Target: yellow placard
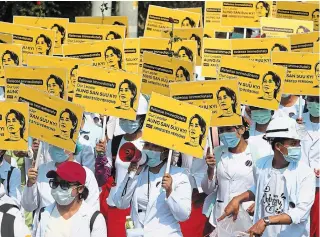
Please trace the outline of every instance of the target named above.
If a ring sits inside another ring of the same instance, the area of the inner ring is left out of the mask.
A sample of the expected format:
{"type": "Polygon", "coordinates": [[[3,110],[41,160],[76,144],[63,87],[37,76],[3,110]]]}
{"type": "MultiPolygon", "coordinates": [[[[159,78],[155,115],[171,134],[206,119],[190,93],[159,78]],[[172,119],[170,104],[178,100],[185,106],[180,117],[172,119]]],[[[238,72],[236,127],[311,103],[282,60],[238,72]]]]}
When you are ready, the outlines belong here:
{"type": "MultiPolygon", "coordinates": [[[[178,59],[186,61],[191,62],[197,65],[197,54],[198,56],[197,42],[194,40],[183,40],[181,41],[173,42],[172,47],[173,55],[178,59]]],[[[200,60],[199,66],[201,65],[201,61],[200,60]]]]}
{"type": "Polygon", "coordinates": [[[67,99],[67,70],[63,68],[45,67],[28,67],[6,66],[4,70],[5,70],[6,87],[6,100],[16,100],[19,93],[19,90],[21,83],[28,85],[31,85],[39,89],[59,98],[67,99]]]}
{"type": "Polygon", "coordinates": [[[128,17],[126,16],[108,16],[100,17],[96,16],[90,17],[83,17],[77,16],[79,17],[75,17],[75,22],[78,23],[100,24],[110,25],[114,25],[125,26],[126,28],[126,33],[128,36],[129,32],[129,28],[128,17]]]}
{"type": "Polygon", "coordinates": [[[74,153],[76,143],[80,130],[84,108],[78,105],[48,94],[33,87],[21,84],[19,92],[18,101],[29,103],[30,123],[29,136],[70,151],[74,153]]]}
{"type": "Polygon", "coordinates": [[[53,55],[53,50],[55,46],[55,31],[46,29],[28,26],[12,24],[13,23],[0,22],[0,30],[4,33],[8,33],[13,35],[13,42],[17,44],[22,44],[23,46],[22,51],[23,55],[22,64],[26,64],[25,63],[26,54],[53,55]]]}
{"type": "Polygon", "coordinates": [[[65,57],[69,57],[83,59],[93,59],[93,66],[108,68],[115,70],[125,69],[124,45],[124,40],[109,40],[105,41],[88,43],[75,44],[63,45],[63,52],[65,57]]]}
{"type": "Polygon", "coordinates": [[[201,29],[203,26],[202,18],[203,20],[202,13],[202,8],[200,7],[195,7],[193,8],[177,8],[177,10],[180,10],[187,11],[200,14],[200,18],[199,25],[198,25],[201,29]]]}
{"type": "Polygon", "coordinates": [[[54,30],[56,32],[55,37],[55,42],[53,52],[56,55],[61,55],[62,53],[62,45],[67,42],[65,42],[67,34],[67,25],[69,22],[69,18],[62,18],[40,17],[18,16],[14,16],[13,19],[14,24],[26,25],[28,26],[41,27],[41,28],[54,30]]]}
{"type": "Polygon", "coordinates": [[[28,149],[29,123],[29,106],[27,103],[9,102],[0,102],[0,150],[8,150],[23,151],[27,151],[28,149]]]}
{"type": "Polygon", "coordinates": [[[263,35],[270,38],[273,37],[289,37],[289,35],[294,34],[300,34],[304,33],[313,32],[313,22],[311,21],[294,20],[290,19],[272,18],[268,18],[262,17],[260,20],[261,31],[261,35],[263,35]]]}
{"type": "Polygon", "coordinates": [[[219,69],[219,79],[223,80],[226,79],[236,79],[239,84],[240,98],[239,103],[272,110],[277,110],[281,99],[281,96],[286,75],[286,68],[275,66],[271,64],[259,63],[239,58],[225,56],[222,57],[219,69]]]}
{"type": "Polygon", "coordinates": [[[126,38],[124,41],[124,50],[125,54],[126,70],[127,72],[138,73],[139,66],[140,60],[140,42],[139,38],[126,38]]]}
{"type": "Polygon", "coordinates": [[[277,12],[276,17],[279,18],[302,20],[313,21],[314,25],[314,30],[317,31],[319,30],[319,2],[309,3],[290,1],[277,1],[277,12]]]}
{"type": "Polygon", "coordinates": [[[164,95],[169,96],[169,83],[173,82],[184,81],[194,81],[193,72],[193,63],[186,61],[173,58],[167,56],[163,56],[147,52],[146,51],[143,55],[142,83],[141,92],[145,94],[149,95],[154,92],[164,95]]]}
{"type": "Polygon", "coordinates": [[[234,57],[244,58],[247,59],[252,60],[256,62],[267,63],[271,63],[271,52],[276,51],[290,51],[290,38],[257,38],[255,39],[231,39],[232,49],[232,53],[234,57]]]}
{"type": "Polygon", "coordinates": [[[170,17],[173,21],[174,28],[194,28],[198,27],[201,15],[198,13],[191,12],[189,11],[185,11],[156,6],[152,5],[149,5],[148,12],[144,33],[144,37],[161,37],[161,33],[163,28],[171,28],[173,23],[170,23],[170,17]]]}
{"type": "MultiPolygon", "coordinates": [[[[203,32],[203,28],[196,28],[186,29],[178,28],[173,30],[173,37],[177,38],[175,39],[187,40],[191,40],[196,41],[197,49],[195,56],[196,54],[196,63],[199,67],[201,64],[202,50],[203,32]]],[[[166,29],[162,31],[162,37],[165,38],[170,38],[171,30],[172,29],[166,29]]]]}
{"type": "Polygon", "coordinates": [[[203,31],[203,38],[215,38],[215,33],[213,29],[209,28],[204,28],[203,31]]]}
{"type": "Polygon", "coordinates": [[[187,154],[194,156],[192,157],[202,158],[206,144],[208,131],[211,119],[211,111],[183,102],[156,93],[152,93],[143,129],[142,140],[152,143],[187,154]]]}
{"type": "Polygon", "coordinates": [[[259,24],[261,17],[271,17],[272,13],[272,1],[259,1],[255,2],[251,1],[245,1],[241,2],[235,1],[231,1],[227,2],[222,2],[221,12],[221,25],[224,26],[247,27],[252,27],[257,28],[261,25],[259,24]]]}
{"type": "Polygon", "coordinates": [[[320,54],[310,53],[279,52],[273,52],[272,55],[272,64],[282,66],[287,68],[287,72],[284,86],[283,93],[289,94],[300,95],[308,95],[319,96],[319,82],[320,78],[319,74],[319,70],[320,54]]]}
{"type": "Polygon", "coordinates": [[[313,48],[313,53],[320,53],[320,42],[315,42],[313,48]]]}
{"type": "Polygon", "coordinates": [[[11,34],[0,33],[0,43],[13,43],[13,35],[11,34]]]}
{"type": "Polygon", "coordinates": [[[221,16],[221,10],[222,2],[220,1],[206,1],[205,3],[204,26],[205,28],[209,28],[213,29],[217,26],[221,27],[220,26],[221,16]]]}
{"type": "Polygon", "coordinates": [[[232,54],[231,45],[231,40],[222,39],[218,39],[212,38],[214,39],[203,39],[203,53],[202,62],[201,67],[202,65],[202,71],[201,76],[206,77],[213,78],[217,78],[218,67],[220,63],[221,56],[224,55],[230,55],[232,54]]]}
{"type": "Polygon", "coordinates": [[[101,114],[114,116],[125,119],[134,120],[136,119],[136,113],[138,106],[141,84],[141,75],[120,71],[112,71],[97,67],[89,66],[79,66],[77,83],[73,102],[84,106],[86,111],[101,114]]]}
{"type": "Polygon", "coordinates": [[[5,78],[4,71],[4,67],[7,66],[20,66],[22,63],[22,45],[18,44],[0,44],[0,60],[1,58],[0,67],[0,80],[5,78]]]}
{"type": "Polygon", "coordinates": [[[27,58],[27,65],[33,67],[46,67],[50,64],[50,67],[63,68],[67,70],[67,85],[68,101],[72,101],[73,96],[77,77],[78,73],[78,69],[79,65],[92,65],[92,60],[88,59],[67,58],[65,57],[44,56],[36,55],[28,55],[27,58]]]}
{"type": "Polygon", "coordinates": [[[170,95],[172,98],[192,104],[208,110],[212,112],[212,114],[210,126],[225,126],[238,125],[242,124],[239,96],[238,82],[235,80],[226,80],[222,81],[208,81],[184,83],[170,83],[170,95]]]}
{"type": "Polygon", "coordinates": [[[125,26],[113,25],[102,25],[82,23],[69,23],[68,26],[68,32],[66,42],[68,44],[91,42],[106,40],[124,39],[125,37],[125,26]]]}
{"type": "Polygon", "coordinates": [[[296,34],[290,35],[291,44],[291,48],[292,52],[313,52],[313,47],[314,45],[320,37],[319,34],[319,32],[310,32],[312,33],[300,34],[296,34]]]}

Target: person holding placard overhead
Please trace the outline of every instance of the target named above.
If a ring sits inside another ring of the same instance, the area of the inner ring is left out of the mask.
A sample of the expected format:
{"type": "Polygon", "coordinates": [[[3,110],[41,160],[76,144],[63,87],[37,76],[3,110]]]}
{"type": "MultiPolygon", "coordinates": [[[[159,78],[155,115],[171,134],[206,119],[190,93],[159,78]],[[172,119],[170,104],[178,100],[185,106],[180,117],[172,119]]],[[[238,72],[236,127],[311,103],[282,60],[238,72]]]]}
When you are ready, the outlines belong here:
{"type": "Polygon", "coordinates": [[[103,214],[106,218],[108,233],[108,237],[126,237],[125,226],[126,216],[128,216],[130,212],[129,206],[125,209],[120,209],[116,207],[114,198],[113,198],[119,187],[122,184],[127,172],[130,162],[125,161],[120,157],[119,152],[120,148],[126,143],[129,142],[133,143],[138,150],[142,150],[144,142],[141,138],[142,136],[142,129],[148,108],[148,102],[144,95],[140,94],[136,120],[133,121],[124,119],[120,119],[119,123],[121,128],[125,133],[124,135],[115,136],[105,145],[107,141],[100,141],[96,147],[97,154],[95,170],[96,178],[100,187],[104,186],[103,195],[108,198],[106,199],[108,205],[103,214]]]}
{"type": "Polygon", "coordinates": [[[165,174],[169,150],[163,147],[147,142],[144,145],[142,152],[147,158],[147,165],[143,166],[137,167],[136,163],[131,163],[127,173],[123,181],[115,194],[114,199],[115,203],[118,208],[129,208],[131,205],[131,217],[135,228],[127,230],[127,236],[162,237],[179,236],[183,236],[180,229],[179,222],[184,221],[188,219],[191,211],[191,187],[185,170],[181,168],[173,166],[170,167],[170,174],[165,174]],[[129,178],[129,172],[136,172],[133,179],[129,178]]]}

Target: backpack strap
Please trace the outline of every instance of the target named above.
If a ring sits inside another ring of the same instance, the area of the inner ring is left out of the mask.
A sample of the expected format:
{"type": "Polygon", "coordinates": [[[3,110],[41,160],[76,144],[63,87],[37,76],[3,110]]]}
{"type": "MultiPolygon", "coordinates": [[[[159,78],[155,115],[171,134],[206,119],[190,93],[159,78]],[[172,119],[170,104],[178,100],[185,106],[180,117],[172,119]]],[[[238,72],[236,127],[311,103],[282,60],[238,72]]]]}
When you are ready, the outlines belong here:
{"type": "Polygon", "coordinates": [[[3,214],[3,216],[1,224],[1,229],[0,236],[10,237],[14,237],[14,226],[15,216],[7,213],[10,209],[15,208],[19,209],[16,205],[8,204],[4,204],[0,206],[0,212],[4,213],[3,214]]]}
{"type": "Polygon", "coordinates": [[[45,208],[46,207],[41,207],[43,208],[40,208],[38,216],[38,220],[40,223],[41,218],[41,214],[44,212],[45,208]]]}
{"type": "Polygon", "coordinates": [[[99,211],[95,211],[90,219],[90,234],[92,232],[94,223],[97,217],[100,213],[99,211]]]}
{"type": "Polygon", "coordinates": [[[120,136],[115,136],[111,141],[111,147],[112,161],[112,165],[111,174],[114,180],[115,183],[116,170],[115,166],[115,162],[119,148],[121,141],[124,135],[118,135],[120,136]]]}
{"type": "Polygon", "coordinates": [[[16,167],[11,166],[9,172],[8,170],[7,183],[7,191],[9,197],[10,195],[9,196],[10,191],[10,180],[12,173],[15,168],[16,167]]]}

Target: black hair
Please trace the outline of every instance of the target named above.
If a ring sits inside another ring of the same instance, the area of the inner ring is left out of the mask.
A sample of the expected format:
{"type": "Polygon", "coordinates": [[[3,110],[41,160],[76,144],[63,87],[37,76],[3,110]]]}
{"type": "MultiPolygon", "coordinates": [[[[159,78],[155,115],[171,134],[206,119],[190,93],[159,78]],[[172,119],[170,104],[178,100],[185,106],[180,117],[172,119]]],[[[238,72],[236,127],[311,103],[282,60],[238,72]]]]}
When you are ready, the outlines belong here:
{"type": "Polygon", "coordinates": [[[119,85],[119,91],[120,93],[120,89],[123,84],[128,84],[128,87],[131,92],[131,93],[133,96],[133,98],[131,98],[130,105],[132,107],[133,107],[135,99],[136,99],[137,92],[137,88],[135,84],[131,81],[127,79],[124,79],[119,85]]]}
{"type": "Polygon", "coordinates": [[[108,50],[112,50],[112,51],[120,60],[118,62],[119,69],[122,69],[122,55],[121,51],[117,48],[110,46],[109,45],[105,51],[105,56],[106,58],[106,54],[108,50]]]}
{"type": "Polygon", "coordinates": [[[64,94],[64,84],[63,80],[59,77],[53,74],[52,74],[48,77],[47,82],[47,87],[48,89],[48,84],[50,79],[54,79],[56,84],[58,85],[61,90],[60,94],[60,98],[63,98],[64,94]]]}
{"type": "Polygon", "coordinates": [[[316,69],[320,62],[319,60],[315,65],[315,70],[314,68],[315,72],[316,74],[316,69]]]}
{"type": "Polygon", "coordinates": [[[68,113],[73,126],[73,127],[70,132],[70,139],[73,139],[73,136],[78,124],[78,120],[76,116],[70,109],[67,108],[63,110],[60,114],[59,118],[60,120],[63,113],[68,113]]]}
{"type": "Polygon", "coordinates": [[[188,20],[190,25],[192,28],[196,27],[196,25],[195,21],[190,18],[191,17],[187,17],[183,19],[181,23],[181,27],[183,23],[185,20],[188,20]]]}
{"type": "Polygon", "coordinates": [[[207,34],[204,34],[203,37],[206,38],[213,38],[207,34]]]}
{"type": "Polygon", "coordinates": [[[227,87],[219,87],[221,88],[217,91],[216,95],[217,101],[218,99],[219,94],[221,91],[225,91],[226,95],[229,96],[234,103],[233,102],[232,109],[235,114],[236,112],[237,100],[236,93],[231,89],[227,87]]]}
{"type": "Polygon", "coordinates": [[[5,41],[0,39],[0,43],[8,43],[6,42],[5,41]]]}
{"type": "Polygon", "coordinates": [[[204,119],[198,114],[196,114],[192,116],[189,121],[189,127],[191,122],[194,119],[198,119],[198,122],[201,129],[202,134],[200,135],[199,140],[199,144],[201,147],[202,142],[206,132],[206,123],[204,119]]]}
{"type": "Polygon", "coordinates": [[[193,52],[188,48],[184,46],[181,46],[179,50],[177,52],[177,56],[181,50],[183,50],[187,53],[186,54],[191,62],[193,62],[193,52]]]}
{"type": "Polygon", "coordinates": [[[313,19],[313,15],[315,12],[319,12],[319,8],[315,9],[312,13],[312,17],[313,19]]]}
{"type": "Polygon", "coordinates": [[[198,54],[199,57],[201,53],[201,38],[195,34],[192,34],[190,38],[190,39],[195,38],[195,39],[197,42],[197,46],[200,46],[197,48],[198,54]]]}
{"type": "Polygon", "coordinates": [[[308,27],[302,26],[300,25],[297,29],[296,33],[298,33],[299,28],[300,29],[303,29],[304,33],[307,33],[311,31],[307,28],[308,27]]]}
{"type": "Polygon", "coordinates": [[[46,55],[49,55],[51,50],[52,44],[51,39],[45,35],[44,34],[40,34],[37,38],[36,41],[36,45],[38,40],[38,39],[43,38],[44,38],[44,40],[47,45],[46,55]]]}
{"type": "Polygon", "coordinates": [[[287,138],[275,138],[271,140],[270,139],[270,143],[273,150],[275,150],[275,147],[276,143],[280,143],[283,144],[286,139],[287,138]]]}
{"type": "Polygon", "coordinates": [[[116,21],[112,24],[114,25],[118,25],[125,26],[125,24],[118,21],[116,21]]]}
{"type": "Polygon", "coordinates": [[[8,117],[10,114],[14,114],[16,118],[19,122],[21,126],[20,131],[20,138],[24,138],[25,124],[25,118],[23,114],[16,110],[12,109],[10,109],[8,113],[6,115],[6,122],[8,118],[8,117]]]}
{"type": "Polygon", "coordinates": [[[63,44],[65,39],[65,28],[64,27],[60,25],[55,23],[51,28],[51,30],[55,27],[57,27],[58,30],[61,34],[62,35],[61,44],[63,44]]]}
{"type": "Polygon", "coordinates": [[[183,74],[186,79],[186,81],[190,81],[190,74],[187,69],[182,66],[178,66],[180,67],[176,70],[176,75],[178,71],[181,70],[182,70],[183,74]]]}
{"type": "Polygon", "coordinates": [[[137,131],[142,129],[146,118],[146,114],[140,114],[142,115],[137,115],[137,117],[136,118],[140,120],[140,125],[137,131]]]}
{"type": "Polygon", "coordinates": [[[256,9],[259,3],[263,4],[263,6],[267,11],[266,15],[264,16],[267,17],[268,17],[270,12],[270,6],[267,2],[263,1],[258,1],[256,4],[256,9]]]}
{"type": "Polygon", "coordinates": [[[74,70],[77,69],[78,69],[78,65],[75,65],[70,71],[70,76],[74,70]]]}
{"type": "Polygon", "coordinates": [[[288,51],[288,49],[283,45],[277,43],[275,44],[274,45],[271,49],[272,52],[275,48],[279,48],[281,52],[282,51],[288,51]]]}
{"type": "Polygon", "coordinates": [[[2,61],[3,63],[4,55],[9,54],[11,59],[13,60],[15,65],[19,65],[19,59],[18,55],[13,52],[9,50],[7,50],[3,53],[2,57],[2,61]]]}
{"type": "Polygon", "coordinates": [[[122,38],[121,35],[113,31],[111,31],[107,34],[106,39],[107,40],[108,40],[108,36],[111,35],[115,36],[114,37],[114,39],[121,39],[122,38]]]}
{"type": "MultiPolygon", "coordinates": [[[[89,195],[89,191],[87,187],[85,185],[82,193],[79,193],[79,197],[80,201],[81,199],[86,200],[89,195]]],[[[78,185],[81,185],[79,182],[78,185]]]]}
{"type": "Polygon", "coordinates": [[[279,76],[275,73],[271,71],[269,71],[263,76],[262,83],[263,85],[263,81],[266,76],[271,75],[273,80],[274,81],[277,88],[274,90],[274,94],[273,96],[276,100],[277,96],[277,93],[278,95],[281,85],[281,80],[279,76]]]}

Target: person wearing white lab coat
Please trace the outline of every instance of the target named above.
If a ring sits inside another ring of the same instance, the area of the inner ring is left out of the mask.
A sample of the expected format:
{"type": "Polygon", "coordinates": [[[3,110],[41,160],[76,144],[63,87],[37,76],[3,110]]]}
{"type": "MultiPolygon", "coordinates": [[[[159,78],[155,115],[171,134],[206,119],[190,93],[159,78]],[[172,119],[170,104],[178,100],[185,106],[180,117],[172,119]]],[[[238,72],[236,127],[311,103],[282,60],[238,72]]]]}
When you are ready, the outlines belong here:
{"type": "MultiPolygon", "coordinates": [[[[254,181],[252,168],[253,166],[253,161],[247,140],[249,136],[249,125],[243,118],[241,126],[234,126],[220,127],[218,128],[220,140],[222,141],[224,145],[214,149],[214,155],[210,155],[209,148],[206,156],[207,172],[202,181],[202,187],[205,193],[209,194],[216,193],[216,198],[213,198],[214,195],[209,195],[206,200],[206,203],[211,201],[212,205],[205,212],[209,217],[209,221],[215,228],[217,224],[216,219],[222,215],[225,207],[233,197],[238,195],[252,186],[254,181]]],[[[243,205],[244,209],[248,209],[252,202],[248,202],[243,205]]],[[[204,208],[208,208],[206,204],[204,208]]]]}
{"type": "Polygon", "coordinates": [[[288,117],[274,118],[270,123],[266,132],[266,137],[271,142],[274,152],[274,156],[270,156],[259,159],[256,163],[253,170],[255,183],[249,190],[233,198],[224,210],[224,214],[217,220],[220,221],[231,214],[236,220],[240,204],[245,201],[255,200],[254,220],[254,224],[248,231],[251,236],[256,235],[264,237],[306,237],[310,236],[310,224],[309,220],[310,210],[314,201],[315,183],[314,173],[305,163],[300,161],[301,157],[301,153],[299,129],[295,120],[288,117]]]}
{"type": "Polygon", "coordinates": [[[41,214],[41,218],[37,218],[35,225],[37,226],[36,237],[60,237],[64,236],[71,237],[106,237],[107,234],[105,222],[103,217],[100,213],[85,202],[84,202],[88,196],[88,189],[85,184],[86,182],[86,172],[83,166],[75,162],[67,161],[58,166],[57,170],[51,170],[45,176],[50,179],[49,183],[51,188],[50,192],[55,202],[46,207],[41,214]]]}
{"type": "MultiPolygon", "coordinates": [[[[23,191],[22,197],[21,204],[25,210],[31,212],[35,211],[34,222],[35,223],[41,209],[42,208],[51,204],[55,202],[50,192],[49,180],[46,176],[47,172],[51,170],[56,170],[57,166],[67,161],[74,161],[74,156],[71,152],[70,154],[65,153],[63,149],[55,147],[50,145],[49,152],[54,161],[39,166],[38,170],[35,168],[30,168],[28,172],[28,180],[26,185],[23,191]]],[[[89,190],[89,195],[86,201],[87,204],[91,206],[95,210],[99,210],[99,191],[98,187],[97,182],[92,171],[85,167],[86,175],[86,186],[89,190]]],[[[34,223],[33,227],[33,235],[34,237],[37,226],[34,223]]],[[[78,145],[76,148],[75,155],[81,149],[78,145]]]]}
{"type": "MultiPolygon", "coordinates": [[[[129,178],[129,174],[127,174],[124,180],[118,189],[114,197],[114,202],[118,208],[128,208],[131,204],[131,215],[134,225],[134,229],[127,230],[128,236],[161,237],[182,237],[179,222],[184,221],[188,219],[191,211],[191,187],[189,181],[188,176],[183,168],[171,166],[170,170],[170,174],[165,174],[166,162],[168,155],[168,149],[146,142],[143,151],[147,158],[147,165],[143,167],[139,167],[137,172],[133,179],[129,178]]],[[[131,163],[128,170],[129,172],[137,170],[137,164],[131,163]]]]}
{"type": "MultiPolygon", "coordinates": [[[[292,117],[297,116],[299,113],[299,96],[295,95],[283,94],[281,98],[280,104],[279,107],[275,112],[273,116],[274,118],[279,117],[287,116],[292,117]]],[[[302,108],[304,108],[305,102],[304,98],[303,100],[302,98],[302,108]]]]}

